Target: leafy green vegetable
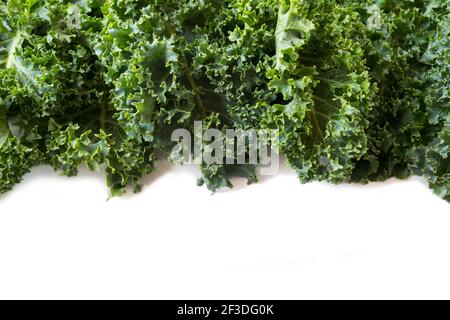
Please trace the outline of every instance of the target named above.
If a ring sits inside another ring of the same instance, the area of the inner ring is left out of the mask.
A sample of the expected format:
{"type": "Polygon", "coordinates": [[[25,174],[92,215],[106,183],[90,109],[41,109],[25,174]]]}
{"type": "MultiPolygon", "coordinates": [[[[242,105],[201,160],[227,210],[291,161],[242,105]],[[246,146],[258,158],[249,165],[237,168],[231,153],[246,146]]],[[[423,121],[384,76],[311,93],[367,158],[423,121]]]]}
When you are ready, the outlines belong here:
{"type": "Polygon", "coordinates": [[[380,91],[377,101],[377,107],[369,118],[371,125],[369,132],[371,144],[364,160],[359,165],[364,170],[360,170],[356,180],[361,179],[361,171],[370,172],[369,180],[383,180],[393,175],[402,178],[415,174],[425,176],[438,194],[449,200],[449,128],[450,104],[449,52],[450,4],[444,1],[408,1],[384,1],[379,3],[372,1],[382,14],[380,27],[369,31],[366,48],[368,65],[380,91]]]}
{"type": "MultiPolygon", "coordinates": [[[[104,8],[104,26],[95,50],[103,63],[107,68],[106,79],[113,87],[114,115],[119,125],[127,135],[126,140],[134,157],[146,156],[128,168],[116,188],[120,189],[128,184],[125,180],[131,177],[135,183],[153,168],[152,164],[158,152],[168,153],[174,146],[170,139],[173,130],[183,128],[193,131],[194,121],[201,121],[221,130],[232,128],[248,128],[258,123],[257,102],[269,100],[269,92],[261,64],[269,59],[274,47],[272,33],[276,19],[274,1],[178,1],[106,1],[104,8]]],[[[230,165],[208,167],[204,163],[201,167],[204,175],[203,181],[212,191],[230,185],[229,179],[236,170],[230,165]]],[[[253,181],[254,171],[250,169],[248,178],[253,181]]]]}
{"type": "MultiPolygon", "coordinates": [[[[82,164],[93,170],[105,170],[111,195],[121,195],[130,187],[140,192],[142,176],[154,172],[156,161],[163,157],[172,158],[177,141],[171,141],[174,130],[182,128],[195,135],[195,123],[202,121],[203,129],[234,130],[278,130],[278,147],[303,182],[323,180],[335,183],[381,181],[391,177],[424,176],[438,195],[450,202],[450,2],[437,0],[371,0],[361,1],[339,0],[85,0],[71,1],[59,0],[0,0],[0,192],[7,192],[34,166],[48,164],[63,174],[73,177],[82,164]]],[[[235,176],[247,177],[249,184],[257,181],[256,164],[237,164],[224,156],[223,163],[199,163],[203,176],[198,183],[214,190],[232,186],[230,179],[235,176]]],[[[201,146],[208,151],[215,142],[201,146]]]]}
{"type": "Polygon", "coordinates": [[[276,36],[277,52],[274,67],[268,70],[269,85],[279,96],[278,103],[271,105],[265,115],[264,126],[277,129],[281,132],[281,149],[286,155],[289,162],[298,172],[302,181],[325,180],[340,182],[348,181],[354,169],[354,161],[360,160],[367,150],[367,141],[366,130],[368,126],[367,118],[373,107],[373,101],[378,89],[371,81],[365,61],[363,48],[359,40],[359,30],[365,27],[351,7],[340,6],[332,1],[281,1],[276,36]]]}

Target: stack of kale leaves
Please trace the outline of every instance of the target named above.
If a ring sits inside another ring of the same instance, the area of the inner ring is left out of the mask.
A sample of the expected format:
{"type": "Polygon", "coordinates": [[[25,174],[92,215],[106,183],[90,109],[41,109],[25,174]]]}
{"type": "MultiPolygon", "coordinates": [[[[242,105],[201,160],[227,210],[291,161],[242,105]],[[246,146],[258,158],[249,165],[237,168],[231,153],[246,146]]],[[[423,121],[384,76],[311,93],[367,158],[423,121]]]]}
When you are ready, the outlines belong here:
{"type": "MultiPolygon", "coordinates": [[[[33,167],[45,164],[68,176],[76,175],[80,165],[86,165],[90,170],[106,170],[107,182],[113,196],[123,194],[130,187],[139,192],[142,176],[154,172],[156,160],[169,156],[174,146],[171,136],[174,129],[183,128],[193,132],[195,121],[202,121],[206,128],[229,129],[273,129],[279,131],[279,149],[302,182],[323,181],[338,183],[380,181],[393,177],[424,176],[438,195],[450,202],[450,2],[446,0],[373,0],[361,1],[339,0],[65,0],[0,0],[0,193],[8,191],[33,167]]],[[[202,182],[212,191],[231,186],[230,178],[237,175],[247,177],[250,183],[257,180],[257,165],[205,164],[201,164],[202,182]]]]}

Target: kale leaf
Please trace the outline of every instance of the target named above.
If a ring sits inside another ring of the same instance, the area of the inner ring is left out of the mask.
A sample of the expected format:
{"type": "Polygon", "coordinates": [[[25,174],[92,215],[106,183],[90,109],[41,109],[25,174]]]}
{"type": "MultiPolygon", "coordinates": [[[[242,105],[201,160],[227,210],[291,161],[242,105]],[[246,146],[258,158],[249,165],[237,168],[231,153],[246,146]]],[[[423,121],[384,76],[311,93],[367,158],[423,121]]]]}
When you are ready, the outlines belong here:
{"type": "MultiPolygon", "coordinates": [[[[414,175],[424,176],[438,195],[450,202],[450,2],[437,0],[295,0],[73,0],[0,0],[0,193],[10,191],[32,167],[47,164],[64,175],[75,176],[82,164],[94,171],[103,170],[112,196],[121,195],[130,187],[140,192],[142,177],[155,171],[155,162],[162,158],[173,159],[178,142],[172,140],[172,132],[183,128],[195,136],[196,123],[201,121],[205,129],[215,129],[225,134],[229,130],[276,130],[278,134],[277,146],[303,183],[320,180],[336,183],[382,181],[391,177],[405,178],[414,175]]],[[[237,164],[237,158],[250,157],[248,148],[241,154],[225,155],[222,163],[211,164],[200,160],[201,180],[212,191],[232,186],[231,177],[246,177],[250,184],[258,180],[257,163],[237,164]]],[[[209,151],[216,142],[212,141],[202,145],[202,151],[209,151]]]]}

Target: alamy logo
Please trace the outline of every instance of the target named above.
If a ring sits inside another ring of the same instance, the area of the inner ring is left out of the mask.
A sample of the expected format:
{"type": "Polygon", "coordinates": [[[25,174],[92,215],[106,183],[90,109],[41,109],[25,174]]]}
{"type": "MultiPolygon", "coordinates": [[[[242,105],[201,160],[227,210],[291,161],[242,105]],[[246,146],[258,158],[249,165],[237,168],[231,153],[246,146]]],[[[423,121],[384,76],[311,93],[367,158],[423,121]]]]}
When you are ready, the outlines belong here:
{"type": "Polygon", "coordinates": [[[201,121],[194,122],[194,131],[193,135],[187,129],[178,129],[173,132],[171,137],[172,141],[177,143],[172,152],[170,158],[173,163],[178,164],[200,164],[204,163],[209,165],[218,164],[248,164],[261,165],[260,175],[273,175],[277,173],[279,169],[278,138],[278,130],[253,130],[227,129],[223,131],[210,128],[205,130],[201,121]]]}

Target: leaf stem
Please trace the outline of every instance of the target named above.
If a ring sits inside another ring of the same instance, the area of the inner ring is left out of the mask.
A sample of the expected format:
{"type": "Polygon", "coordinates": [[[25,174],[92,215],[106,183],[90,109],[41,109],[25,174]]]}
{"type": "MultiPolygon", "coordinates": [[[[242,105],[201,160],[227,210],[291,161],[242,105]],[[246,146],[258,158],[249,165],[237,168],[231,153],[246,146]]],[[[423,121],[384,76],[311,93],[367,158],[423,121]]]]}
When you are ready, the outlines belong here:
{"type": "Polygon", "coordinates": [[[101,103],[100,108],[100,126],[103,131],[105,131],[106,126],[105,121],[106,123],[106,108],[105,103],[101,103]]]}
{"type": "Polygon", "coordinates": [[[326,100],[322,98],[315,95],[313,95],[313,99],[319,100],[321,102],[337,111],[340,111],[340,108],[332,104],[326,100]]]}
{"type": "MultiPolygon", "coordinates": [[[[181,66],[185,73],[188,81],[192,89],[195,93],[197,102],[197,105],[201,110],[205,115],[207,113],[207,109],[200,95],[200,89],[195,80],[192,74],[192,72],[188,63],[182,60],[184,58],[181,58],[180,61],[181,66]]],[[[168,23],[167,23],[166,27],[168,31],[171,36],[175,36],[177,35],[176,31],[174,27],[168,23]]]]}
{"type": "Polygon", "coordinates": [[[15,36],[12,40],[9,50],[6,62],[6,69],[9,69],[15,66],[15,57],[16,59],[15,53],[17,49],[20,45],[22,40],[22,36],[20,31],[17,31],[16,35],[15,36]]]}

